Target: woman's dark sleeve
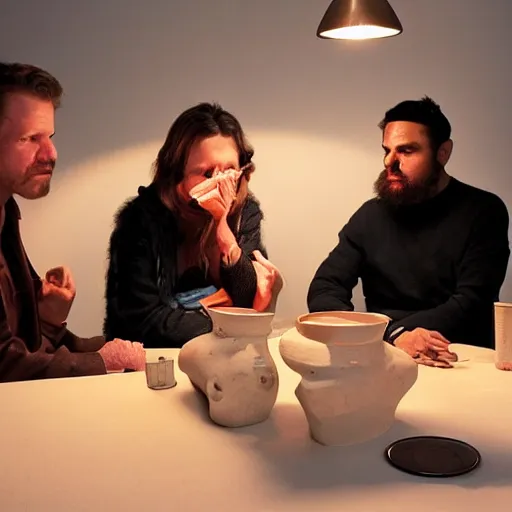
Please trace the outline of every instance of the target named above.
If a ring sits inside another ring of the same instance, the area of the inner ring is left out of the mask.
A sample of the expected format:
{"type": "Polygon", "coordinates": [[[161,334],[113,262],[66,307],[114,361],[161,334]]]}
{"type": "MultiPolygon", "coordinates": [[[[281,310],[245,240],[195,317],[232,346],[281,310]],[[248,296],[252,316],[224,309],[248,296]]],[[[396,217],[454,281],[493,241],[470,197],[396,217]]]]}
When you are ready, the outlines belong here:
{"type": "Polygon", "coordinates": [[[229,267],[222,264],[220,274],[221,280],[226,291],[230,296],[234,306],[248,308],[252,308],[257,286],[256,274],[252,262],[251,256],[254,250],[259,250],[266,259],[268,257],[267,252],[262,242],[261,235],[261,223],[263,219],[263,215],[257,201],[253,198],[249,198],[242,212],[240,227],[236,236],[238,244],[242,251],[242,253],[238,261],[235,265],[229,267]]]}
{"type": "Polygon", "coordinates": [[[153,250],[150,231],[142,218],[134,219],[130,222],[118,224],[111,238],[109,254],[110,259],[107,282],[107,314],[105,324],[105,333],[108,340],[117,337],[143,342],[146,348],[166,347],[179,348],[185,343],[195,337],[211,331],[212,326],[210,318],[203,312],[172,307],[163,295],[158,282],[157,257],[153,250]]]}

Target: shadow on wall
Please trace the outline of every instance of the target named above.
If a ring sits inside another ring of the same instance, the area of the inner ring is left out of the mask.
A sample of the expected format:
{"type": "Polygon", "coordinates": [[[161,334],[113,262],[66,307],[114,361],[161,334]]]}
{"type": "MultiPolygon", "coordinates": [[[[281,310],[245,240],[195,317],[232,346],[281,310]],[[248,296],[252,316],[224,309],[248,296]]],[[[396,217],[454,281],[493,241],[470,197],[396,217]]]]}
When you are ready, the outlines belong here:
{"type": "MultiPolygon", "coordinates": [[[[317,267],[337,242],[337,233],[362,201],[371,195],[373,180],[380,170],[379,163],[363,152],[339,142],[296,133],[263,132],[247,130],[256,149],[255,162],[257,167],[251,182],[251,188],[261,203],[265,216],[263,234],[271,259],[283,273],[286,283],[279,298],[275,325],[277,329],[291,325],[297,315],[306,311],[305,298],[310,281],[317,267]],[[348,170],[358,168],[357,174],[348,170]]],[[[101,329],[104,312],[104,283],[108,242],[115,212],[126,199],[136,194],[138,186],[149,183],[151,166],[159,148],[159,143],[150,143],[96,158],[63,173],[56,172],[49,197],[36,201],[20,201],[22,212],[22,232],[27,249],[40,275],[54,265],[65,264],[73,269],[78,291],[76,301],[70,317],[70,326],[83,335],[94,335],[101,329]]]]}

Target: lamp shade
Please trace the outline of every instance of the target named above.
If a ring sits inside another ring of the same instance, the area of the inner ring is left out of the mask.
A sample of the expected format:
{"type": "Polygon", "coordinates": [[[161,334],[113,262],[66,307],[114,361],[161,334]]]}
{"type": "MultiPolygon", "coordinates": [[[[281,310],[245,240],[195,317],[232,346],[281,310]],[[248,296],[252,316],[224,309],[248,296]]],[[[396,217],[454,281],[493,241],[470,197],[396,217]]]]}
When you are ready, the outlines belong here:
{"type": "Polygon", "coordinates": [[[371,39],[387,37],[398,35],[404,30],[393,9],[387,0],[333,0],[323,17],[317,31],[317,37],[328,39],[371,39]]]}

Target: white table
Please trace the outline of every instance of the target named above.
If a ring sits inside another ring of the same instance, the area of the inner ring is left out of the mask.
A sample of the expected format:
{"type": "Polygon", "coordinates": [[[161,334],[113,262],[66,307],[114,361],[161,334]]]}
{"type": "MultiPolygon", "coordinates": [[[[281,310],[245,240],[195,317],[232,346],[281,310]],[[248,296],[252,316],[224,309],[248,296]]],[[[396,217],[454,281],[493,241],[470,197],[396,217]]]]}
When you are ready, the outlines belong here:
{"type": "MultiPolygon", "coordinates": [[[[453,346],[460,355],[472,359],[449,370],[420,367],[419,380],[398,407],[396,424],[384,436],[365,444],[345,448],[320,446],[309,438],[306,420],[293,392],[299,378],[282,363],[275,338],[269,342],[279,370],[281,383],[278,399],[270,419],[256,426],[231,430],[210,423],[202,399],[176,367],[178,387],[160,392],[147,389],[144,372],[93,377],[1,384],[0,510],[4,512],[31,511],[73,512],[86,511],[291,511],[434,511],[509,510],[512,502],[512,373],[497,371],[493,364],[493,352],[464,346],[453,346]],[[453,436],[473,444],[482,454],[482,466],[469,475],[444,480],[420,478],[402,473],[387,464],[382,454],[386,446],[396,439],[421,434],[453,436]]],[[[168,350],[162,355],[178,354],[168,350]]]]}

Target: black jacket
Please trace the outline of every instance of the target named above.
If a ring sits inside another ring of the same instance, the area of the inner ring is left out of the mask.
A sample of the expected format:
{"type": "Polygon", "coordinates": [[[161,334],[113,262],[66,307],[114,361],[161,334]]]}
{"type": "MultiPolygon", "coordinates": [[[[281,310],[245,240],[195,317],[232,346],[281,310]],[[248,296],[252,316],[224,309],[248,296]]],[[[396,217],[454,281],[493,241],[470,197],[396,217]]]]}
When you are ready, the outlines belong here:
{"type": "MultiPolygon", "coordinates": [[[[117,338],[143,342],[146,348],[165,347],[178,348],[191,339],[210,331],[212,327],[210,318],[202,311],[184,309],[171,303],[169,299],[174,295],[178,281],[178,250],[181,240],[176,217],[161,201],[154,186],[139,187],[139,194],[123,205],[116,215],[114,230],[110,238],[106,293],[106,316],[104,324],[104,333],[107,340],[117,338]]],[[[220,276],[223,286],[232,299],[234,306],[251,308],[256,291],[256,276],[250,257],[253,251],[259,249],[265,257],[267,252],[262,244],[260,227],[263,216],[255,197],[249,196],[243,208],[239,230],[234,234],[243,253],[236,265],[227,268],[221,265],[220,276]]]]}

